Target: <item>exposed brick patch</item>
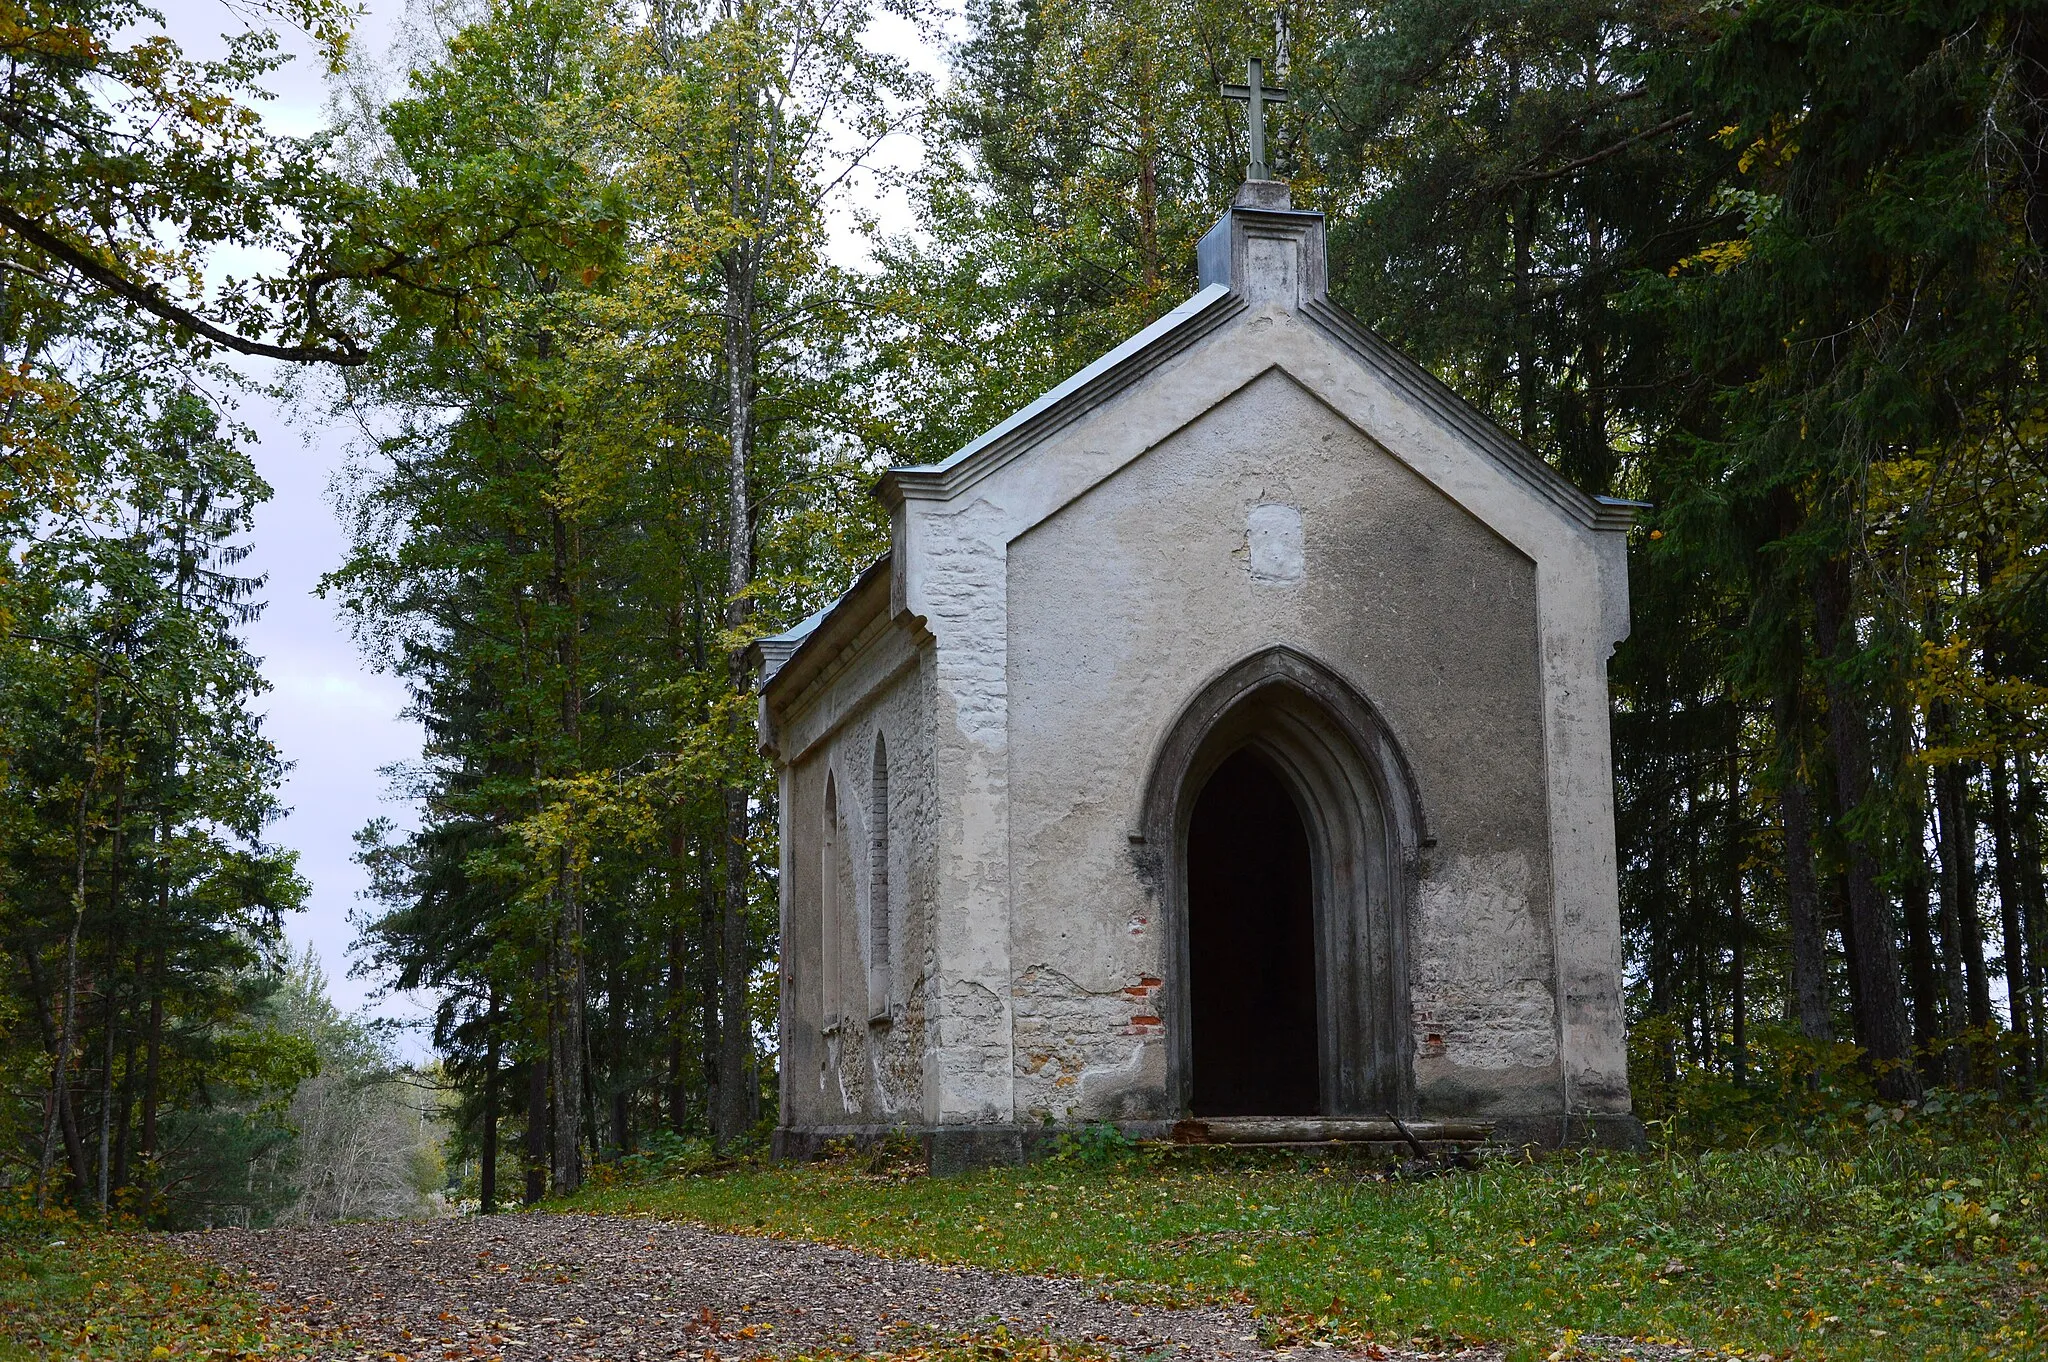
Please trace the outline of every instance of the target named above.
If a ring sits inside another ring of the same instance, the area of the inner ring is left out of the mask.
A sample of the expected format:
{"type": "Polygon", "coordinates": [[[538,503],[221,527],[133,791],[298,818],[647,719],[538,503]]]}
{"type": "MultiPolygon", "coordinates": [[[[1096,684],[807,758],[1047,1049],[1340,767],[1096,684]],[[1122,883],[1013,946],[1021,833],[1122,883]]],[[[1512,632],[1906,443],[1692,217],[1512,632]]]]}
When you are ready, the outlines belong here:
{"type": "Polygon", "coordinates": [[[1124,995],[1142,1006],[1121,1029],[1122,1035],[1140,1037],[1162,1037],[1164,1033],[1163,1021],[1153,1000],[1163,982],[1160,978],[1143,974],[1137,984],[1126,986],[1122,991],[1124,995]]]}

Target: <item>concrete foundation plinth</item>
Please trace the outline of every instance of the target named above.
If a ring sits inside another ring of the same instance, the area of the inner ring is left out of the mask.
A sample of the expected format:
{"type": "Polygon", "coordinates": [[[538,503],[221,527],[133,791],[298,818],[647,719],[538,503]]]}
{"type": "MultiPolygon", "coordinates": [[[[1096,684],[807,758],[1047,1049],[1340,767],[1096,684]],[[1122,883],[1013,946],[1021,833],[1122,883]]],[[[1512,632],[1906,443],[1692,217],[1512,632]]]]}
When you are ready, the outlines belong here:
{"type": "MultiPolygon", "coordinates": [[[[1367,1146],[1396,1153],[1405,1151],[1409,1134],[1431,1149],[1471,1146],[1483,1139],[1488,1146],[1538,1150],[1580,1147],[1635,1152],[1647,1146],[1642,1122],[1626,1113],[1492,1117],[1481,1120],[1420,1119],[1409,1123],[1406,1136],[1389,1122],[1305,1120],[1287,1123],[1290,1129],[1255,1139],[1256,1131],[1231,1131],[1211,1139],[1185,1139],[1178,1128],[1192,1123],[1153,1121],[1109,1123],[1130,1141],[1172,1142],[1181,1147],[1287,1147],[1304,1149],[1367,1146]]],[[[1080,1136],[1086,1126],[1000,1125],[905,1127],[853,1125],[807,1129],[777,1129],[772,1136],[771,1155],[779,1161],[808,1162],[827,1157],[835,1147],[867,1151],[892,1138],[914,1141],[922,1149],[930,1174],[942,1176],[989,1167],[1018,1166],[1050,1156],[1063,1136],[1080,1136]]],[[[1216,1122],[1215,1126],[1257,1124],[1216,1122]]]]}

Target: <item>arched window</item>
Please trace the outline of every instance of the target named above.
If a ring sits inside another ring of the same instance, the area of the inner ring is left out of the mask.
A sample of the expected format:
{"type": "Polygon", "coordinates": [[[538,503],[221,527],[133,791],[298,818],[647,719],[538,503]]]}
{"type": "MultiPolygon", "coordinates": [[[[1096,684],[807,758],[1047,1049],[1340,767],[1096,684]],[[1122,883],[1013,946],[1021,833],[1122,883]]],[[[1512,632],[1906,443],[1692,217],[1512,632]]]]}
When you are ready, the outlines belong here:
{"type": "Polygon", "coordinates": [[[830,1030],[838,1026],[841,1019],[839,873],[839,829],[838,800],[834,776],[828,772],[825,790],[820,865],[821,947],[821,1015],[824,1028],[830,1030]]]}
{"type": "Polygon", "coordinates": [[[878,1018],[888,1015],[891,968],[890,822],[891,818],[886,747],[882,734],[877,733],[873,762],[869,858],[870,876],[869,985],[871,1017],[878,1018]]]}

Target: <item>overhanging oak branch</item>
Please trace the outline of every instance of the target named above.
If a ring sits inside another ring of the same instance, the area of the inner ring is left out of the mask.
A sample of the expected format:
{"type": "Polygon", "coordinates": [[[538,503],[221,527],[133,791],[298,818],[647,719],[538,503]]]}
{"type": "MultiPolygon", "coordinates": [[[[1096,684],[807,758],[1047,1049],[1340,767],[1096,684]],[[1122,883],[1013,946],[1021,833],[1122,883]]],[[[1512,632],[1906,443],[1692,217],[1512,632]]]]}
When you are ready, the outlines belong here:
{"type": "Polygon", "coordinates": [[[0,203],[0,224],[110,292],[157,317],[239,353],[295,362],[325,362],[343,366],[359,366],[368,360],[369,353],[344,337],[338,345],[275,345],[234,333],[175,303],[156,288],[129,277],[4,203],[0,203]]]}

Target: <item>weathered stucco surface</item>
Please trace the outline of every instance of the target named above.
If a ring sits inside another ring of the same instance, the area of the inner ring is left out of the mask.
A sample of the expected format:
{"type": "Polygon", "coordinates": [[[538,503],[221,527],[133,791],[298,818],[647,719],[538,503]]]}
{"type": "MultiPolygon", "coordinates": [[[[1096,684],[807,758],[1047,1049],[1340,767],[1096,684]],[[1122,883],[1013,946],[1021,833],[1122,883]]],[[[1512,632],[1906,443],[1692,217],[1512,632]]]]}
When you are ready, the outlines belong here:
{"type": "Polygon", "coordinates": [[[927,992],[936,901],[930,677],[927,652],[908,631],[893,626],[868,642],[848,668],[824,683],[843,694],[863,677],[873,688],[842,709],[820,705],[784,735],[805,745],[783,776],[782,1089],[785,1123],[814,1127],[912,1123],[924,1120],[930,1015],[927,992]],[[885,754],[888,836],[878,840],[877,741],[885,754]],[[877,901],[885,902],[886,947],[876,938],[877,901]],[[827,789],[834,797],[836,819],[827,817],[827,789]]]}
{"type": "Polygon", "coordinates": [[[1260,650],[1285,645],[1333,672],[1374,707],[1410,767],[1426,838],[1410,850],[1406,961],[1414,1103],[1419,1114],[1528,1116],[1627,1111],[1605,663],[1627,626],[1624,515],[1595,507],[1324,302],[1320,224],[1312,214],[1233,210],[1203,249],[1206,288],[1180,311],[942,466],[894,471],[885,483],[895,518],[887,591],[857,589],[764,691],[764,740],[784,765],[785,1123],[794,1130],[884,1124],[1013,1129],[1045,1119],[1167,1119],[1181,1114],[1166,1044],[1175,957],[1132,848],[1146,782],[1162,737],[1203,684],[1260,650]],[[823,975],[860,948],[825,940],[830,906],[871,893],[870,755],[879,730],[890,751],[892,890],[906,905],[886,1025],[830,1021],[823,975]],[[839,889],[826,876],[826,780],[840,796],[839,889]]]}

